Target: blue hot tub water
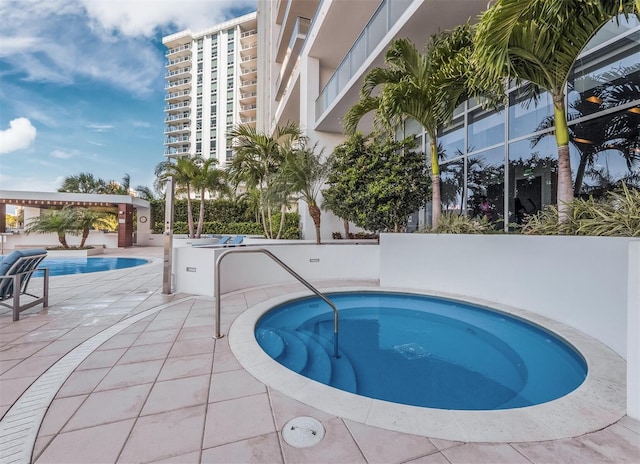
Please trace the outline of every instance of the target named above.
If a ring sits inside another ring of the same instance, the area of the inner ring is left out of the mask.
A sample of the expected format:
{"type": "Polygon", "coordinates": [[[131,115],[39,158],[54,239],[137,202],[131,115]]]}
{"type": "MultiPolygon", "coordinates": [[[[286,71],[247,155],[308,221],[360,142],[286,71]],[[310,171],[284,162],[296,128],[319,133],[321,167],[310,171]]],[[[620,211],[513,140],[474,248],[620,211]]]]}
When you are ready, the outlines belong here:
{"type": "Polygon", "coordinates": [[[333,358],[333,314],[328,305],[316,298],[307,298],[290,302],[273,309],[263,316],[256,326],[256,339],[267,354],[286,367],[307,377],[342,390],[373,398],[404,404],[442,409],[483,410],[518,408],[547,402],[565,395],[579,386],[586,377],[586,363],[574,349],[556,336],[539,327],[499,312],[452,300],[405,294],[372,292],[330,295],[339,310],[340,318],[339,344],[340,358],[333,358]]]}

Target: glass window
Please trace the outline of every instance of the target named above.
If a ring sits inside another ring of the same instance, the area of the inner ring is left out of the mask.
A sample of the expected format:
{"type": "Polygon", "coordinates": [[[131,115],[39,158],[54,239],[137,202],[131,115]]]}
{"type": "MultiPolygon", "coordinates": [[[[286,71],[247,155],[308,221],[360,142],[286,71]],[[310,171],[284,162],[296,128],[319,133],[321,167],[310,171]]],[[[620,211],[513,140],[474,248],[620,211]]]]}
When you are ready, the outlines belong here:
{"type": "Polygon", "coordinates": [[[197,131],[196,134],[196,140],[198,141],[202,140],[202,131],[197,131]]]}
{"type": "Polygon", "coordinates": [[[467,214],[472,217],[480,218],[485,217],[492,222],[497,222],[496,228],[502,229],[504,225],[499,223],[504,220],[504,149],[502,146],[468,157],[467,162],[467,214]]]}
{"type": "Polygon", "coordinates": [[[197,107],[201,107],[202,105],[202,97],[198,97],[197,100],[197,107]]]}
{"type": "Polygon", "coordinates": [[[469,113],[468,118],[468,151],[471,152],[497,144],[504,142],[504,111],[496,112],[479,108],[469,113]]]}
{"type": "Polygon", "coordinates": [[[198,85],[197,88],[197,95],[202,95],[203,89],[202,85],[198,85]]]}
{"type": "Polygon", "coordinates": [[[228,113],[233,111],[233,102],[228,102],[226,106],[227,111],[228,113]]]}
{"type": "Polygon", "coordinates": [[[203,51],[199,51],[197,55],[197,59],[198,61],[202,61],[203,59],[203,51]]]}
{"type": "Polygon", "coordinates": [[[230,76],[234,74],[234,68],[235,67],[231,66],[227,68],[227,75],[230,76]]]}
{"type": "Polygon", "coordinates": [[[587,195],[600,196],[605,192],[620,186],[623,181],[629,186],[640,188],[640,103],[634,107],[584,122],[580,122],[570,126],[572,141],[570,148],[575,195],[587,195]]]}
{"type": "Polygon", "coordinates": [[[509,139],[525,136],[530,133],[552,128],[553,124],[553,102],[551,96],[546,92],[539,96],[537,102],[524,96],[516,90],[509,95],[509,139]]]}
{"type": "Polygon", "coordinates": [[[449,160],[462,155],[465,153],[464,140],[464,117],[460,117],[452,121],[450,125],[440,131],[438,135],[438,143],[442,151],[444,160],[449,160]]]}
{"type": "Polygon", "coordinates": [[[227,90],[227,100],[233,100],[234,96],[234,92],[233,90],[229,90],[228,92],[227,90]]]}
{"type": "Polygon", "coordinates": [[[441,189],[442,211],[460,214],[464,212],[464,207],[463,203],[464,195],[464,157],[455,161],[441,165],[441,189]]]}
{"type": "Polygon", "coordinates": [[[519,141],[509,145],[509,222],[521,224],[527,215],[535,214],[545,206],[557,203],[557,147],[553,133],[519,141]]]}
{"type": "Polygon", "coordinates": [[[198,39],[197,44],[197,49],[200,50],[203,48],[203,39],[198,39]]]}
{"type": "Polygon", "coordinates": [[[216,138],[217,133],[217,129],[214,128],[210,130],[210,138],[213,140],[217,139],[216,138]]]}

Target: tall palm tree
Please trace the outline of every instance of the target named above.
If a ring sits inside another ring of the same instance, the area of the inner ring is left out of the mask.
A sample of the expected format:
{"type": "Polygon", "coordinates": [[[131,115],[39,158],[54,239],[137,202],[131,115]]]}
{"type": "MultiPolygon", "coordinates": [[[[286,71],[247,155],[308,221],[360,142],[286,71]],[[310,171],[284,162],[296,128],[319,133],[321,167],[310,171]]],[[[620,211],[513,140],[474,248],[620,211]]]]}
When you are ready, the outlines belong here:
{"type": "Polygon", "coordinates": [[[317,146],[311,147],[303,146],[289,152],[279,172],[277,184],[282,185],[287,193],[291,192],[299,195],[300,199],[304,200],[307,205],[309,214],[314,223],[316,235],[316,243],[321,244],[320,226],[321,224],[321,211],[318,205],[318,196],[327,176],[329,168],[328,163],[322,161],[322,152],[316,153],[317,146]]]}
{"type": "Polygon", "coordinates": [[[201,157],[197,157],[192,159],[196,167],[192,181],[193,188],[200,193],[200,200],[199,215],[195,237],[200,238],[204,222],[205,202],[206,191],[216,194],[227,194],[229,190],[226,181],[226,172],[215,168],[217,160],[213,158],[205,159],[201,157]]]}
{"type": "Polygon", "coordinates": [[[361,92],[361,99],[347,113],[344,120],[344,128],[347,133],[354,133],[361,118],[371,111],[375,111],[375,121],[379,128],[395,131],[406,117],[413,118],[423,126],[429,137],[432,190],[432,225],[437,226],[441,213],[440,172],[438,150],[437,131],[451,120],[455,108],[470,97],[488,94],[495,95],[496,81],[490,86],[490,79],[483,82],[475,79],[471,61],[473,30],[468,23],[452,30],[432,36],[427,45],[424,53],[420,53],[412,42],[407,39],[396,39],[387,51],[385,59],[386,68],[373,68],[365,77],[361,92]],[[379,88],[378,96],[373,96],[373,91],[379,88]]]}
{"type": "Polygon", "coordinates": [[[173,177],[177,192],[185,194],[187,202],[187,214],[189,238],[195,238],[194,222],[193,217],[193,210],[191,197],[193,182],[197,175],[198,168],[196,163],[193,158],[187,157],[176,158],[175,163],[170,159],[160,162],[155,168],[155,174],[157,179],[162,183],[169,177],[173,177]]]}
{"type": "Polygon", "coordinates": [[[638,0],[496,0],[495,4],[482,15],[476,36],[475,57],[479,69],[483,69],[483,75],[492,79],[503,77],[525,80],[546,91],[551,95],[554,103],[555,134],[558,151],[558,199],[559,221],[567,220],[568,204],[573,198],[573,193],[569,149],[569,134],[567,123],[564,89],[576,58],[591,38],[604,23],[621,12],[632,11],[638,0]]]}
{"type": "Polygon", "coordinates": [[[68,176],[64,179],[62,184],[58,191],[59,192],[86,193],[99,194],[106,193],[107,184],[102,178],[96,178],[93,174],[84,172],[77,175],[68,176]]]}
{"type": "Polygon", "coordinates": [[[76,229],[82,230],[80,248],[84,248],[85,244],[90,232],[91,227],[98,227],[109,226],[108,218],[108,214],[104,212],[96,211],[83,208],[77,208],[73,210],[75,226],[76,229]]]}
{"type": "MultiPolygon", "coordinates": [[[[240,125],[229,133],[234,142],[234,157],[227,169],[230,180],[235,185],[244,184],[247,189],[257,188],[261,194],[261,214],[264,233],[267,238],[274,238],[271,211],[271,202],[267,201],[267,192],[272,187],[273,178],[279,167],[283,164],[287,150],[301,142],[305,139],[300,128],[295,123],[289,123],[284,126],[277,127],[271,136],[257,130],[253,127],[245,125],[240,125]]],[[[276,238],[280,237],[284,224],[284,213],[286,209],[286,202],[280,200],[281,218],[279,229],[276,238]]]]}

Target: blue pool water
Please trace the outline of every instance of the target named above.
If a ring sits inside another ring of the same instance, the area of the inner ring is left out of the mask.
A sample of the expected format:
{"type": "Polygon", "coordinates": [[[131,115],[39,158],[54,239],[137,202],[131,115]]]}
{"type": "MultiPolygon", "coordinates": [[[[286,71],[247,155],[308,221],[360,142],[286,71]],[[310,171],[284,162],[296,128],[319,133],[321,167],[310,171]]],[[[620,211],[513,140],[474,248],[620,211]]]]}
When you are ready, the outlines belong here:
{"type": "Polygon", "coordinates": [[[256,339],[265,352],[284,366],[307,377],[342,390],[373,398],[404,404],[442,409],[471,410],[488,410],[518,408],[547,402],[565,395],[579,386],[586,378],[587,369],[584,359],[569,345],[546,330],[503,313],[452,300],[408,294],[371,292],[329,295],[339,309],[340,319],[339,341],[340,357],[336,360],[333,355],[333,311],[318,298],[306,298],[281,305],[265,314],[256,325],[256,339]]]}
{"type": "MultiPolygon", "coordinates": [[[[77,258],[45,258],[39,266],[49,268],[50,276],[55,276],[84,273],[88,273],[128,268],[148,263],[146,259],[133,258],[111,257],[79,257],[77,258]]],[[[39,272],[33,275],[36,277],[43,275],[39,272]]]]}

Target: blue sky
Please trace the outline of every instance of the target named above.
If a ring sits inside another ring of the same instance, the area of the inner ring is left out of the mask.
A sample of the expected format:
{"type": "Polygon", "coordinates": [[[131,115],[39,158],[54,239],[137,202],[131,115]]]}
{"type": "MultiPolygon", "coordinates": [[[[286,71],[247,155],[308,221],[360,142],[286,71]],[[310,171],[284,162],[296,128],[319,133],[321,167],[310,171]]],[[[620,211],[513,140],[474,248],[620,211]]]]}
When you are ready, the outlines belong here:
{"type": "Polygon", "coordinates": [[[197,33],[218,23],[256,10],[255,0],[0,0],[0,176],[0,190],[57,191],[65,177],[85,172],[104,179],[120,181],[127,172],[133,187],[140,185],[153,186],[155,164],[163,160],[165,46],[160,42],[163,36],[187,29],[197,33]]]}

